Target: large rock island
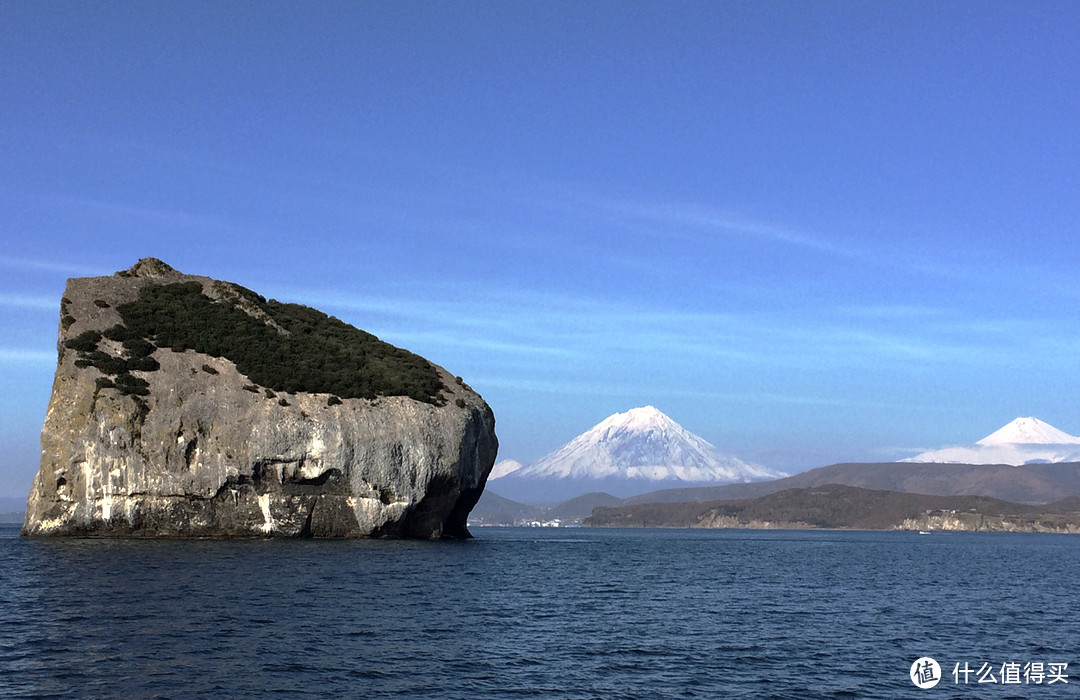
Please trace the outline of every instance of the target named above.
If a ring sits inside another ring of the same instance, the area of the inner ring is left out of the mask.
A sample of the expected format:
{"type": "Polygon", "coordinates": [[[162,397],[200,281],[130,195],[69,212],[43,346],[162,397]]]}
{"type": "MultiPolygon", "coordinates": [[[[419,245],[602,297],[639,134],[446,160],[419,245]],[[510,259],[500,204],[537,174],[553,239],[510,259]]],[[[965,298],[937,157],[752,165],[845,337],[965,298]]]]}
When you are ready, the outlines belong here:
{"type": "Polygon", "coordinates": [[[467,537],[466,518],[481,494],[498,451],[492,411],[479,395],[443,369],[314,309],[268,300],[238,285],[180,273],[156,259],[146,259],[113,276],[69,280],[61,304],[58,363],[42,437],[42,462],[28,498],[23,535],[146,536],[467,537]]]}

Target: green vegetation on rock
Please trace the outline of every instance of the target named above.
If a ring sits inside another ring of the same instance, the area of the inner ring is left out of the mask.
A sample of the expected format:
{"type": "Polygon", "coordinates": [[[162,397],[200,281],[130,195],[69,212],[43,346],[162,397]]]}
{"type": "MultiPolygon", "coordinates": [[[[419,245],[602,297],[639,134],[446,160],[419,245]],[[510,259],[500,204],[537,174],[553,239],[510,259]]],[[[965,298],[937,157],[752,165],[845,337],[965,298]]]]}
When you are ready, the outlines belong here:
{"type": "MultiPolygon", "coordinates": [[[[243,310],[237,302],[213,300],[203,294],[200,282],[186,282],[143,287],[137,300],[117,307],[123,321],[122,330],[111,329],[106,335],[112,339],[138,339],[176,351],[191,350],[232,361],[253,383],[278,391],[334,394],[346,398],[373,398],[377,396],[406,396],[423,402],[439,403],[442,384],[436,369],[423,358],[379,340],[374,336],[309,307],[266,300],[252,291],[233,286],[246,306],[255,307],[271,322],[243,310]]],[[[79,347],[89,346],[89,337],[79,347]]]]}
{"type": "Polygon", "coordinates": [[[66,297],[62,297],[61,302],[61,328],[65,331],[76,322],[76,318],[69,313],[69,308],[71,304],[71,300],[66,297]]]}
{"type": "Polygon", "coordinates": [[[134,397],[142,415],[148,409],[141,397],[149,395],[149,385],[146,380],[132,375],[132,371],[152,372],[159,369],[159,364],[151,355],[155,348],[152,344],[133,336],[121,326],[114,326],[103,333],[93,330],[88,330],[64,342],[65,347],[76,351],[79,357],[74,362],[75,366],[83,368],[92,366],[107,376],[95,379],[95,393],[107,389],[116,389],[122,394],[134,397]],[[100,349],[100,342],[104,337],[121,343],[128,357],[117,357],[100,349]]]}

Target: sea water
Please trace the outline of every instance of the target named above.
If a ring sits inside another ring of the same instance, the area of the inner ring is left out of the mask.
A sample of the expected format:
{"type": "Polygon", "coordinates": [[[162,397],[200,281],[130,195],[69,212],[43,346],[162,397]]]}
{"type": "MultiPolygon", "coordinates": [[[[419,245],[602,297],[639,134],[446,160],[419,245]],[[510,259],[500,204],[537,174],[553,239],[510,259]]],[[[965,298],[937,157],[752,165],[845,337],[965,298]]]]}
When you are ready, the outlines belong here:
{"type": "Polygon", "coordinates": [[[799,698],[868,697],[1046,698],[1080,696],[1080,537],[1067,535],[803,531],[547,529],[476,529],[474,540],[459,542],[373,541],[20,539],[14,527],[0,529],[0,697],[243,697],[470,698],[799,698]],[[911,681],[911,666],[925,656],[940,666],[938,687],[923,691],[911,681]]]}

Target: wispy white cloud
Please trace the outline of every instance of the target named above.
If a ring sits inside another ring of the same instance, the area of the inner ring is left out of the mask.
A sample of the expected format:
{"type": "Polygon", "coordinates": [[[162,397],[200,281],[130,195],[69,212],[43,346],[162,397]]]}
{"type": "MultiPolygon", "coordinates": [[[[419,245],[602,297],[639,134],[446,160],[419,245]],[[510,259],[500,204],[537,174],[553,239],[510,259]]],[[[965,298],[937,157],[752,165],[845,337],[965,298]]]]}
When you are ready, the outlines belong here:
{"type": "MultiPolygon", "coordinates": [[[[533,186],[529,194],[517,193],[517,198],[528,206],[549,208],[573,215],[575,220],[589,220],[633,236],[651,237],[669,244],[683,243],[694,247],[712,245],[722,241],[739,239],[783,247],[837,260],[957,281],[985,281],[985,265],[976,266],[960,264],[949,250],[911,250],[898,243],[907,239],[904,229],[892,223],[873,223],[859,231],[851,230],[855,223],[843,224],[848,230],[825,230],[790,222],[751,215],[725,205],[700,201],[677,201],[623,197],[600,193],[576,183],[533,186]],[[866,228],[880,227],[881,234],[866,228]]],[[[648,261],[654,266],[660,261],[648,261]]]]}
{"type": "Polygon", "coordinates": [[[625,383],[610,383],[586,381],[566,381],[543,379],[532,379],[480,374],[469,378],[470,385],[483,390],[497,389],[540,394],[552,394],[564,396],[580,396],[584,395],[629,398],[636,398],[640,396],[640,390],[625,383]]]}
{"type": "Polygon", "coordinates": [[[116,217],[133,218],[186,227],[200,228],[231,229],[236,227],[216,216],[171,209],[135,205],[92,198],[53,194],[40,194],[38,198],[53,204],[84,209],[116,217]]]}
{"type": "Polygon", "coordinates": [[[935,319],[955,315],[956,312],[949,308],[928,306],[897,304],[883,304],[879,305],[852,305],[840,307],[836,310],[839,314],[855,318],[882,320],[903,319],[935,319]]]}
{"type": "Polygon", "coordinates": [[[874,400],[849,396],[833,397],[794,393],[783,393],[768,391],[707,391],[667,385],[645,386],[623,382],[615,383],[532,380],[523,378],[481,374],[470,379],[472,385],[486,389],[494,388],[548,394],[558,394],[566,396],[589,395],[616,397],[640,400],[643,394],[668,400],[683,400],[732,403],[739,405],[757,404],[766,405],[836,408],[858,408],[880,410],[924,410],[925,406],[900,404],[893,400],[874,400]]]}
{"type": "MultiPolygon", "coordinates": [[[[670,389],[658,393],[680,398],[684,398],[713,401],[736,402],[742,404],[751,403],[808,406],[849,406],[854,404],[849,398],[826,397],[801,394],[763,391],[721,392],[691,390],[670,389]]],[[[858,406],[880,408],[889,405],[883,402],[855,402],[858,406]]]]}
{"type": "Polygon", "coordinates": [[[66,261],[50,261],[4,256],[0,256],[0,265],[9,268],[31,271],[55,272],[73,276],[99,276],[111,274],[111,272],[103,269],[66,261]]]}
{"type": "Polygon", "coordinates": [[[46,310],[55,310],[59,308],[59,300],[51,296],[36,296],[4,293],[0,293],[0,306],[41,309],[46,310]]]}
{"type": "Polygon", "coordinates": [[[392,335],[395,343],[402,344],[432,344],[444,347],[455,347],[514,355],[543,355],[557,357],[568,357],[576,354],[564,348],[495,341],[479,337],[462,336],[449,333],[436,333],[426,332],[410,333],[390,332],[381,334],[388,337],[392,335]]]}
{"type": "Polygon", "coordinates": [[[498,357],[502,363],[518,356],[522,362],[542,358],[590,361],[613,357],[654,362],[661,358],[682,366],[720,361],[742,365],[777,365],[793,367],[820,367],[824,364],[871,365],[892,361],[941,363],[993,353],[999,338],[972,331],[963,320],[932,309],[889,307],[885,316],[862,309],[808,318],[786,313],[694,311],[644,307],[631,303],[575,297],[555,293],[504,289],[466,298],[391,298],[296,290],[290,296],[325,309],[359,312],[369,317],[359,324],[400,344],[475,350],[498,357]],[[920,315],[934,320],[937,325],[912,327],[911,320],[921,321],[920,315]]]}
{"type": "Polygon", "coordinates": [[[57,356],[55,351],[49,352],[45,351],[5,348],[0,348],[0,362],[7,364],[54,364],[57,360],[57,356]]]}
{"type": "Polygon", "coordinates": [[[593,218],[628,232],[662,238],[667,242],[709,243],[724,238],[745,238],[849,258],[859,258],[864,255],[860,250],[834,240],[827,235],[780,222],[750,217],[736,211],[704,202],[650,200],[646,198],[629,198],[597,193],[577,184],[537,186],[531,195],[518,194],[518,198],[534,206],[543,206],[579,217],[593,218]]]}
{"type": "Polygon", "coordinates": [[[614,214],[642,219],[664,225],[665,236],[673,227],[684,232],[683,236],[693,236],[699,239],[705,234],[715,235],[719,234],[743,236],[845,257],[859,257],[853,249],[837,245],[822,236],[775,224],[751,219],[700,204],[672,203],[647,203],[611,200],[598,200],[596,204],[614,214]],[[696,234],[688,233],[687,228],[694,230],[696,234]]]}
{"type": "Polygon", "coordinates": [[[929,450],[938,448],[920,447],[885,446],[887,447],[880,447],[869,450],[871,454],[879,455],[891,461],[916,455],[929,450]]]}

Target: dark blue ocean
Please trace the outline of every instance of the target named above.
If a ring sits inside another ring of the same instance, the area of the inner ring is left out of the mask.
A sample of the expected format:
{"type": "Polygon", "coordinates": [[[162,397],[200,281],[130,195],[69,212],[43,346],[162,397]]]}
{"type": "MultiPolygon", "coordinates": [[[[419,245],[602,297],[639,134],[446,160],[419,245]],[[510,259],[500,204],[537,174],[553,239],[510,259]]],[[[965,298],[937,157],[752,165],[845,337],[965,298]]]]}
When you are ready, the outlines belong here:
{"type": "Polygon", "coordinates": [[[505,698],[1050,698],[1080,695],[1080,537],[1062,535],[934,534],[881,532],[540,529],[476,529],[474,541],[458,542],[241,540],[234,541],[26,540],[8,526],[0,530],[0,697],[71,697],[176,698],[206,697],[505,698]],[[926,655],[940,663],[942,679],[934,689],[920,690],[908,678],[911,664],[926,655]],[[1057,664],[1058,682],[1013,681],[1016,667],[1057,664]],[[956,663],[970,668],[966,685],[953,678],[956,663]]]}

